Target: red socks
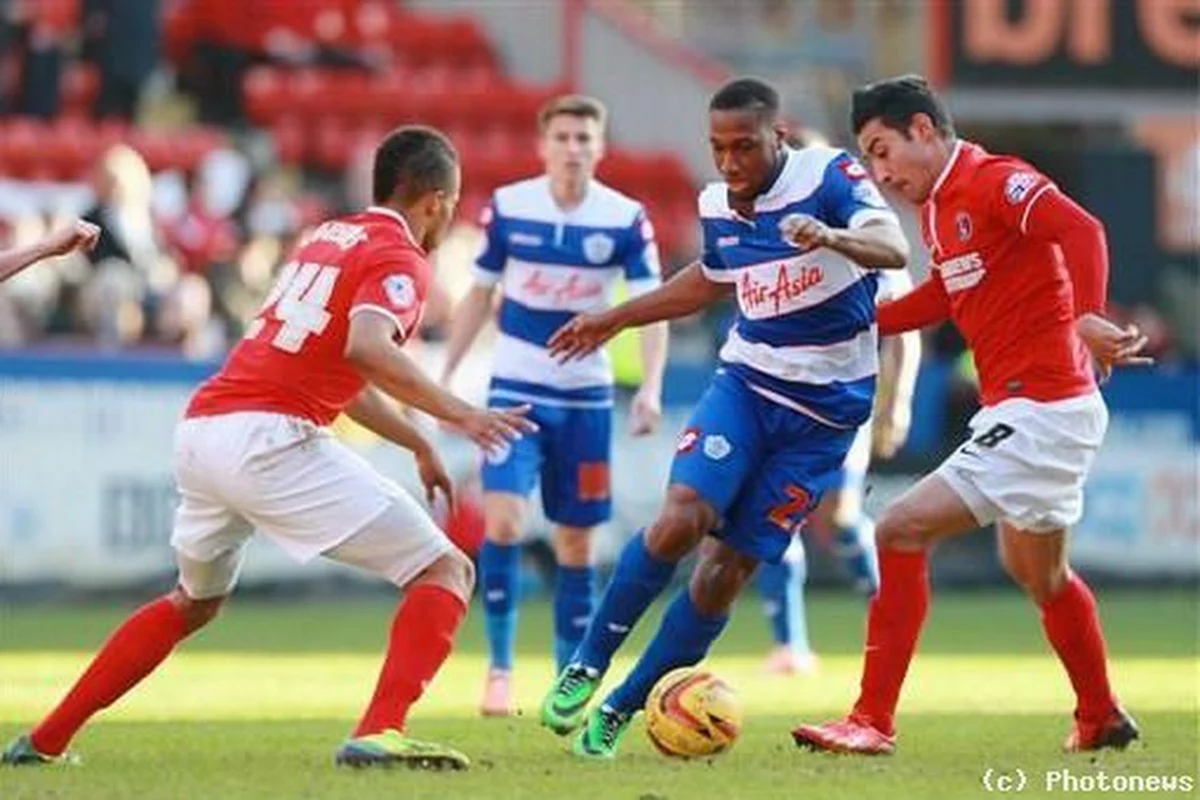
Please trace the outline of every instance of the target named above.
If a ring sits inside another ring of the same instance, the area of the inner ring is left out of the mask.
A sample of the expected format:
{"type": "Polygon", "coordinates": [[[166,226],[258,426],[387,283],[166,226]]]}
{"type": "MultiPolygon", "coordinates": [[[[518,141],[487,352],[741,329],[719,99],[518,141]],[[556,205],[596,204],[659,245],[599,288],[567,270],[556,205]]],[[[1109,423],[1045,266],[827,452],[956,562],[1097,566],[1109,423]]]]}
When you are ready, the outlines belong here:
{"type": "Polygon", "coordinates": [[[155,669],[187,634],[183,616],[169,598],[163,597],[139,608],[113,633],[82,676],[58,706],[31,734],[33,747],[42,754],[57,755],[63,752],[76,732],[92,715],[113,703],[155,669]]]}
{"type": "Polygon", "coordinates": [[[389,728],[403,731],[409,709],[421,695],[451,651],[454,636],[467,610],[464,601],[445,587],[431,584],[421,584],[411,588],[401,603],[393,620],[388,649],[372,699],[354,733],[356,737],[380,732],[389,728]]]}
{"type": "Polygon", "coordinates": [[[928,608],[930,596],[926,553],[883,549],[879,551],[880,589],[871,601],[868,613],[864,668],[860,696],[854,707],[854,714],[867,718],[876,729],[889,736],[894,734],[894,715],[902,685],[915,649],[928,608]]]}
{"type": "Polygon", "coordinates": [[[1058,594],[1041,606],[1043,627],[1047,638],[1063,663],[1078,699],[1077,714],[1082,720],[1101,721],[1118,705],[1110,687],[1107,674],[1106,646],[1101,629],[1094,597],[1084,581],[1072,572],[1067,583],[1058,594]]]}

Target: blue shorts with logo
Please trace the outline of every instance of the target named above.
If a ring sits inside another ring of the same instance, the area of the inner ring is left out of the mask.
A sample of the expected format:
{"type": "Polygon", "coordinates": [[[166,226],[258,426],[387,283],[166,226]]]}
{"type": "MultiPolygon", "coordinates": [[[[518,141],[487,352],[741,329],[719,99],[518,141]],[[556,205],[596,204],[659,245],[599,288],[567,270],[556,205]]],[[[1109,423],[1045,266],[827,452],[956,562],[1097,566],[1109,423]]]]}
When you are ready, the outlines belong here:
{"type": "Polygon", "coordinates": [[[520,400],[497,388],[497,382],[493,381],[488,405],[493,408],[513,407],[527,402],[533,406],[528,416],[540,427],[536,433],[528,433],[502,450],[485,456],[482,472],[482,485],[485,492],[505,492],[527,497],[539,482],[544,513],[550,522],[575,527],[591,527],[608,521],[611,515],[610,472],[612,414],[610,388],[593,394],[596,399],[581,398],[578,393],[559,398],[544,395],[554,391],[539,389],[540,399],[520,400]]]}
{"type": "Polygon", "coordinates": [[[818,503],[823,493],[836,485],[856,430],[829,427],[806,415],[773,402],[754,392],[742,379],[720,371],[700,401],[679,439],[669,481],[693,488],[722,515],[723,525],[715,534],[733,549],[762,561],[778,563],[807,515],[818,503]]]}

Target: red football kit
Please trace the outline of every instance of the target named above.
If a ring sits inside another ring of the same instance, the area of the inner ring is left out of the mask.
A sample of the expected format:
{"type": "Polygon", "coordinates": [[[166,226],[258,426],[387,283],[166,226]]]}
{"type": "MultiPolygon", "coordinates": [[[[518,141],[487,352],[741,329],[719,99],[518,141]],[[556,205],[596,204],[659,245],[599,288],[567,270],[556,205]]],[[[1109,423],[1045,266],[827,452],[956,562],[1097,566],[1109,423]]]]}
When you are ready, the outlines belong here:
{"type": "Polygon", "coordinates": [[[220,372],[200,387],[186,410],[186,417],[212,416],[242,411],[274,412],[304,418],[322,426],[330,424],[362,390],[366,382],[344,357],[350,318],[358,313],[379,313],[396,322],[398,341],[404,341],[418,325],[431,277],[430,264],[399,213],[374,206],[364,212],[323,223],[294,252],[243,339],[231,353],[220,372]]]}
{"type": "Polygon", "coordinates": [[[1019,159],[990,154],[974,143],[959,141],[921,211],[922,235],[933,260],[929,278],[909,295],[879,307],[878,320],[881,337],[952,319],[972,350],[980,381],[982,402],[986,407],[1015,396],[1048,403],[1093,392],[1095,384],[1089,352],[1075,330],[1075,319],[1084,313],[1104,311],[1108,263],[1102,227],[1037,170],[1019,159]]]}

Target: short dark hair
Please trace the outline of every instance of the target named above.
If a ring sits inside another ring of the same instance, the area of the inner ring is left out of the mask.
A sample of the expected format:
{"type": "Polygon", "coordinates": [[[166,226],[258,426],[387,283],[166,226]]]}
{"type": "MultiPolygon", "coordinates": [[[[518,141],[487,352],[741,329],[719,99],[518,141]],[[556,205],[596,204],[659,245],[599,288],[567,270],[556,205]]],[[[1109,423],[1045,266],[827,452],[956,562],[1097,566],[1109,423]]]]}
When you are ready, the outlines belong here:
{"type": "Polygon", "coordinates": [[[709,105],[709,111],[749,111],[759,114],[765,121],[774,122],[780,113],[781,105],[779,94],[775,88],[760,78],[747,77],[733,80],[725,84],[712,95],[709,105]]]}
{"type": "Polygon", "coordinates": [[[432,127],[412,125],[397,128],[386,136],[375,151],[373,170],[373,199],[375,203],[384,203],[398,196],[401,202],[407,204],[432,191],[451,189],[459,159],[453,144],[443,133],[432,127]]]}
{"type": "Polygon", "coordinates": [[[607,109],[601,101],[591,96],[572,94],[555,97],[549,101],[540,109],[537,120],[539,131],[544,132],[553,118],[564,115],[596,120],[603,130],[607,119],[607,109]]]}
{"type": "Polygon", "coordinates": [[[955,134],[953,122],[942,101],[932,89],[926,79],[917,75],[905,75],[868,84],[854,91],[852,99],[851,119],[853,132],[856,136],[867,123],[876,118],[887,127],[897,130],[906,135],[915,115],[921,113],[928,115],[934,125],[943,136],[952,138],[955,134]]]}

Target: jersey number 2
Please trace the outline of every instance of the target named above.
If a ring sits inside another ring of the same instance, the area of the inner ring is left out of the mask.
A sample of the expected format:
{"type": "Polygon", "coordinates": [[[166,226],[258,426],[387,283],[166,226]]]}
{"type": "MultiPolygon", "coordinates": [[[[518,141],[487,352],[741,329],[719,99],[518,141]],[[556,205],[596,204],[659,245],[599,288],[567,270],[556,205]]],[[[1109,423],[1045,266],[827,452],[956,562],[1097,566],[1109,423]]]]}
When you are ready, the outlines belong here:
{"type": "Polygon", "coordinates": [[[264,312],[252,323],[247,332],[247,338],[256,338],[263,329],[268,309],[273,309],[273,318],[283,323],[270,343],[276,348],[291,353],[298,353],[309,336],[322,333],[330,323],[331,315],[326,309],[332,295],[340,268],[311,263],[289,262],[282,267],[280,275],[263,304],[264,312]]]}

